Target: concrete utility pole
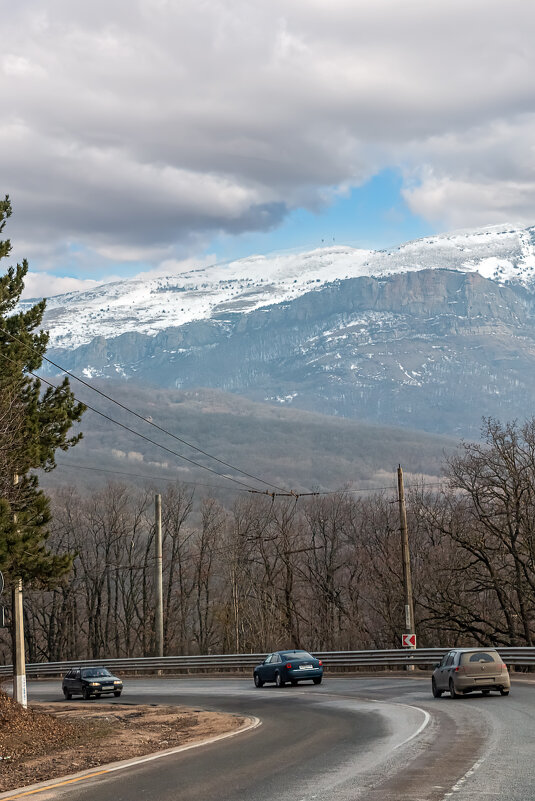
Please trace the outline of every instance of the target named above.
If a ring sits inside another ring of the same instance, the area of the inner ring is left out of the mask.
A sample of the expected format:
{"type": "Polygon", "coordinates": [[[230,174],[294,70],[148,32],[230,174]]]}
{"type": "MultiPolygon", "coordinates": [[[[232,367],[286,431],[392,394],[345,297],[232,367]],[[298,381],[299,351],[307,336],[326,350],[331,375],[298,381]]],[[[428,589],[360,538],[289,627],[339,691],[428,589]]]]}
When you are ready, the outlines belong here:
{"type": "Polygon", "coordinates": [[[156,493],[155,498],[155,578],[156,600],[155,627],[155,656],[163,656],[164,635],[163,634],[163,581],[162,558],[162,536],[161,513],[161,495],[156,493]]]}
{"type": "Polygon", "coordinates": [[[15,584],[12,589],[12,610],[15,648],[14,661],[13,686],[13,699],[27,709],[27,696],[26,681],[25,660],[24,637],[23,606],[22,579],[16,579],[15,584]]]}
{"type": "Polygon", "coordinates": [[[414,613],[412,587],[409,545],[403,479],[403,472],[400,464],[397,471],[398,481],[398,498],[400,518],[401,543],[402,555],[404,588],[405,634],[415,634],[414,619],[414,613]]]}
{"type": "MultiPolygon", "coordinates": [[[[14,650],[13,673],[13,699],[24,707],[22,708],[27,708],[27,695],[25,661],[25,649],[22,588],[22,579],[15,579],[15,581],[12,591],[12,618],[14,650]]],[[[14,485],[18,485],[18,475],[14,474],[14,485]]],[[[14,514],[13,519],[16,525],[18,515],[14,514]]]]}

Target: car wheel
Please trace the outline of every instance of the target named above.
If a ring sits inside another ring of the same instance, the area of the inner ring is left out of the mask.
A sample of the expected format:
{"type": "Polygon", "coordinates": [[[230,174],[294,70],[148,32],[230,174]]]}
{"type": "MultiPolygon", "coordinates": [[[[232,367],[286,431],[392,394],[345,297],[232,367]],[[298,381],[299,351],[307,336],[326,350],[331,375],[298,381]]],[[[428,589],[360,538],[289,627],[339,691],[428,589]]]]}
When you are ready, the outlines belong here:
{"type": "Polygon", "coordinates": [[[500,694],[503,696],[508,696],[509,694],[509,690],[504,689],[500,689],[500,694]]]}
{"type": "Polygon", "coordinates": [[[91,694],[88,688],[87,687],[83,687],[82,692],[82,696],[84,700],[88,700],[91,698],[91,694]]]}
{"type": "Polygon", "coordinates": [[[121,691],[119,690],[115,691],[113,692],[115,693],[113,693],[115,697],[120,697],[121,695],[121,691]]]}
{"type": "Polygon", "coordinates": [[[285,682],[282,678],[280,673],[276,673],[275,679],[275,683],[277,687],[283,687],[285,686],[285,682]]]}
{"type": "Polygon", "coordinates": [[[488,696],[490,694],[490,690],[486,689],[487,690],[482,690],[482,694],[485,696],[488,696]]]}
{"type": "Polygon", "coordinates": [[[260,677],[256,672],[254,675],[254,683],[257,688],[261,688],[264,684],[263,680],[260,677]]]}
{"type": "Polygon", "coordinates": [[[438,689],[436,685],[435,679],[433,677],[432,682],[432,691],[433,697],[438,698],[442,696],[443,691],[438,689]]]}
{"type": "Polygon", "coordinates": [[[322,680],[322,677],[316,677],[318,678],[313,678],[313,682],[316,686],[317,685],[321,684],[322,680]]]}
{"type": "Polygon", "coordinates": [[[72,698],[72,694],[65,688],[64,687],[63,692],[65,700],[71,700],[72,698]]]}
{"type": "Polygon", "coordinates": [[[460,698],[461,696],[455,689],[453,679],[450,679],[449,684],[449,690],[451,698],[456,699],[460,698]]]}

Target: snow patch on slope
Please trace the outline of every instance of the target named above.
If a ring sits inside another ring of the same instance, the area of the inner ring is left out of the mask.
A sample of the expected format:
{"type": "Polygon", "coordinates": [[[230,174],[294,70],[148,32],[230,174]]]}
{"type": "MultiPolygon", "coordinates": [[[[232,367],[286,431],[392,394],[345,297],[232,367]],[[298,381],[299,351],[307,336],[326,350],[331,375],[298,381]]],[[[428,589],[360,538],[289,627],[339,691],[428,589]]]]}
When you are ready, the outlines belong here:
{"type": "Polygon", "coordinates": [[[365,276],[386,277],[394,274],[432,268],[476,272],[495,281],[520,283],[530,290],[535,289],[535,228],[522,229],[506,225],[451,233],[412,241],[392,250],[374,251],[344,247],[332,247],[301,253],[257,256],[187,271],[179,274],[149,279],[132,279],[105,284],[82,292],[73,292],[48,299],[44,326],[50,330],[52,346],[74,348],[99,336],[107,338],[131,331],[153,335],[167,328],[180,326],[193,321],[216,317],[220,319],[236,314],[249,312],[281,302],[287,302],[334,281],[365,276]]]}

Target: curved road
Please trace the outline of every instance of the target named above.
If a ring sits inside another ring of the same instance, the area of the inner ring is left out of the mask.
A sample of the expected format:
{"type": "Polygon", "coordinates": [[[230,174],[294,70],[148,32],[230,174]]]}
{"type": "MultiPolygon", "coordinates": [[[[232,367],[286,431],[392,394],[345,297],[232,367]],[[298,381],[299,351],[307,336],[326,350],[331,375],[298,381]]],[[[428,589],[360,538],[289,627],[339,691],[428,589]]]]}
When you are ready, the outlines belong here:
{"type": "MultiPolygon", "coordinates": [[[[454,701],[447,696],[432,699],[429,678],[327,678],[321,686],[303,685],[278,689],[269,685],[258,691],[248,679],[128,679],[122,702],[178,704],[232,712],[261,718],[262,726],[226,740],[105,775],[30,795],[37,800],[85,801],[271,801],[275,798],[286,801],[436,801],[452,797],[464,801],[507,797],[509,801],[533,801],[535,778],[535,684],[515,680],[510,697],[473,695],[454,701]]],[[[58,681],[29,684],[30,700],[60,701],[58,681]]],[[[115,703],[106,699],[90,703],[115,703]]],[[[0,798],[13,797],[13,793],[4,793],[0,798]]]]}

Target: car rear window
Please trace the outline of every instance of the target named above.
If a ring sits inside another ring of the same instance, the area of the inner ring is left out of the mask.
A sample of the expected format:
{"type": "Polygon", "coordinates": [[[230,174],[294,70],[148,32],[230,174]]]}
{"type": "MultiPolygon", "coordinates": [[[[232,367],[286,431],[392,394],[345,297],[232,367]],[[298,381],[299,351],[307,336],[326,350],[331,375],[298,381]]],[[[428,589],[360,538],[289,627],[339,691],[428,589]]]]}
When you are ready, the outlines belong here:
{"type": "Polygon", "coordinates": [[[497,652],[485,652],[463,653],[461,661],[462,664],[474,663],[483,662],[488,663],[497,662],[499,659],[497,652]]]}
{"type": "Polygon", "coordinates": [[[311,654],[305,651],[293,651],[289,652],[286,652],[282,655],[284,659],[292,659],[290,658],[299,659],[305,659],[312,660],[315,658],[311,654]]]}

